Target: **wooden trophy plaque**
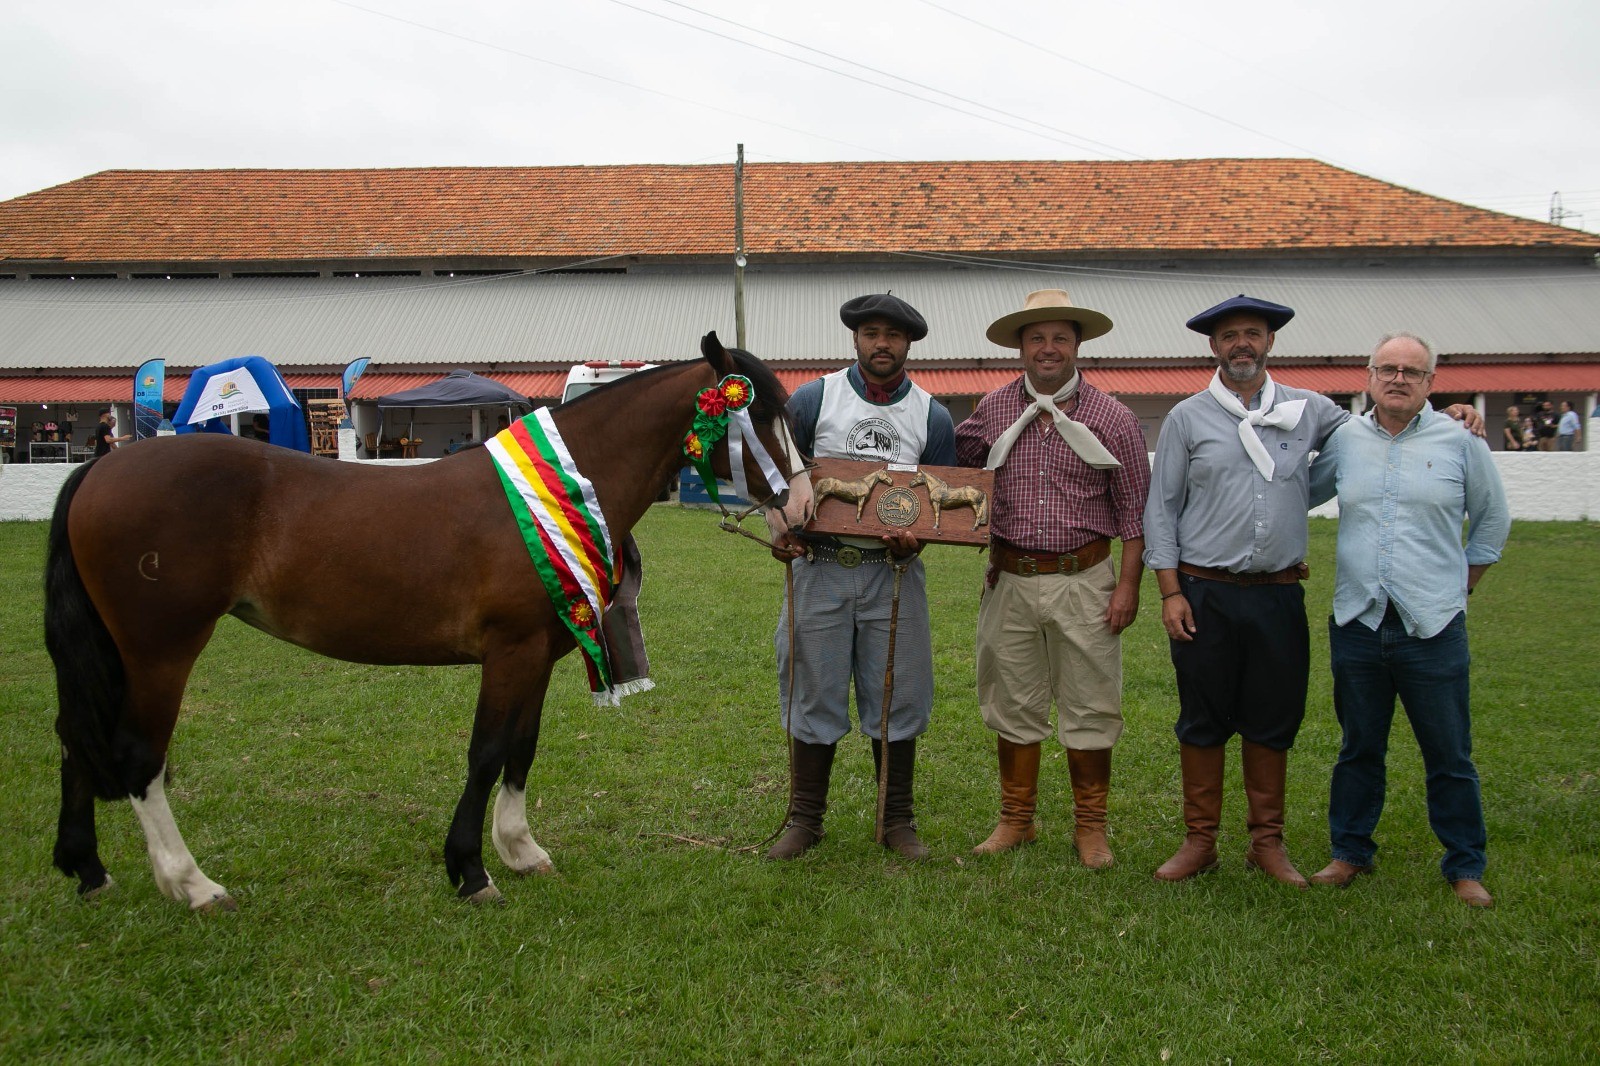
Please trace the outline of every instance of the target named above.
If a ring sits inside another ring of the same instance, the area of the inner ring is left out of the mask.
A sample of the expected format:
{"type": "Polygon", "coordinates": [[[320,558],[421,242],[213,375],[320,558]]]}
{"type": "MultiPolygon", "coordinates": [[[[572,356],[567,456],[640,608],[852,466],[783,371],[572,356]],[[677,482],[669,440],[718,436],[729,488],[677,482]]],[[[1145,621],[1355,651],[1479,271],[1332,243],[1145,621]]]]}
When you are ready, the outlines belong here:
{"type": "Polygon", "coordinates": [[[920,542],[986,546],[989,540],[989,518],[994,472],[968,468],[887,464],[881,461],[861,461],[825,458],[817,460],[811,478],[817,504],[815,516],[805,529],[807,533],[874,538],[898,530],[910,531],[920,542]]]}

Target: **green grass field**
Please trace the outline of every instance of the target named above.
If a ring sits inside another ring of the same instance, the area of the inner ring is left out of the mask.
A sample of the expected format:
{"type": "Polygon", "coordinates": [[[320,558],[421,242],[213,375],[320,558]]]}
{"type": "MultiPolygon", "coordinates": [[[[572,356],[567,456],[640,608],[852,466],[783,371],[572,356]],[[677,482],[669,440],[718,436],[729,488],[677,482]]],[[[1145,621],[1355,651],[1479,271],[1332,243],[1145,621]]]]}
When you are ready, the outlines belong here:
{"type": "MultiPolygon", "coordinates": [[[[1346,890],[1292,891],[1244,869],[1243,794],[1232,754],[1218,872],[1185,885],[1156,884],[1148,875],[1181,841],[1173,679],[1148,577],[1140,620],[1125,638],[1127,732],[1117,749],[1110,812],[1117,867],[1094,875],[1075,863],[1065,757],[1046,747],[1039,844],[993,860],[968,856],[998,813],[993,743],[974,705],[972,647],[981,558],[971,549],[929,549],[939,698],[918,766],[919,821],[937,861],[906,866],[871,842],[874,795],[867,742],[848,739],[835,772],[827,840],[798,863],[770,864],[731,849],[764,838],[781,820],[785,784],[772,641],[783,571],[751,542],[719,534],[708,514],[657,507],[638,531],[648,565],[643,607],[658,688],[609,710],[591,707],[577,657],[557,668],[529,790],[530,818],[559,875],[520,881],[489,859],[509,906],[473,909],[453,897],[439,860],[443,834],[460,787],[477,676],[472,669],[363,667],[317,658],[225,619],[191,683],[172,753],[170,799],[200,865],[238,897],[238,913],[205,917],[158,896],[129,805],[100,805],[100,850],[119,885],[90,905],[49,865],[58,797],[53,678],[40,633],[44,524],[0,524],[0,743],[6,751],[0,889],[0,1062],[247,1061],[915,1061],[1233,1063],[1583,1062],[1600,1060],[1600,737],[1594,606],[1600,599],[1600,525],[1522,523],[1472,602],[1475,748],[1489,822],[1491,912],[1463,908],[1442,881],[1424,811],[1420,759],[1402,717],[1395,726],[1379,873],[1346,890]]],[[[1317,521],[1312,536],[1313,673],[1308,719],[1290,764],[1288,845],[1307,875],[1327,861],[1325,803],[1338,737],[1329,697],[1324,617],[1331,598],[1334,523],[1317,521]]]]}

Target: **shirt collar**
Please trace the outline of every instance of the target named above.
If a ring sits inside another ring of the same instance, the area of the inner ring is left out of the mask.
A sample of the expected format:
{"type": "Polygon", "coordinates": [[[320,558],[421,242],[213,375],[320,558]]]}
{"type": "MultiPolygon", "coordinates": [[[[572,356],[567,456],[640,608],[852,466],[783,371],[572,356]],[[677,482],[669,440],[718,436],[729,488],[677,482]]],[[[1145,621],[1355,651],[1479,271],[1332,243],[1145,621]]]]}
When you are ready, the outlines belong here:
{"type": "MultiPolygon", "coordinates": [[[[1439,416],[1426,399],[1422,408],[1410,421],[1395,438],[1418,432],[1439,416]]],[[[1388,432],[1377,420],[1377,409],[1375,404],[1365,412],[1362,417],[1374,432],[1389,436],[1388,432]]]]}

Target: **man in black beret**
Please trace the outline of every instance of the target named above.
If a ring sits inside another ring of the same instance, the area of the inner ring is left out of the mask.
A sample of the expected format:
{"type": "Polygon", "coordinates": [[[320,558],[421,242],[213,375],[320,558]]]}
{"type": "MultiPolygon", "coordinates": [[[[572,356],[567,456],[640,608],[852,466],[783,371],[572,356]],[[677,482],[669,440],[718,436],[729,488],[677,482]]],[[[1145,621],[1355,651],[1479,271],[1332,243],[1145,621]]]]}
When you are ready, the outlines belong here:
{"type": "MultiPolygon", "coordinates": [[[[854,689],[859,730],[871,738],[876,768],[888,743],[884,844],[910,860],[929,856],[914,827],[912,786],[916,738],[928,728],[933,698],[931,635],[919,542],[904,530],[878,539],[823,536],[784,539],[775,553],[792,559],[795,606],[792,642],[786,604],[776,636],[781,706],[786,709],[793,754],[792,796],[784,833],[766,855],[772,859],[794,859],[819,841],[837,742],[850,731],[850,693],[854,689]],[[879,733],[895,582],[890,560],[909,563],[901,579],[887,738],[879,733]]],[[[927,322],[911,305],[891,294],[871,294],[847,301],[839,310],[841,321],[852,330],[853,364],[797,388],[788,405],[798,444],[810,456],[920,465],[955,466],[954,424],[946,408],[907,377],[904,367],[912,342],[927,336],[927,322]]]]}

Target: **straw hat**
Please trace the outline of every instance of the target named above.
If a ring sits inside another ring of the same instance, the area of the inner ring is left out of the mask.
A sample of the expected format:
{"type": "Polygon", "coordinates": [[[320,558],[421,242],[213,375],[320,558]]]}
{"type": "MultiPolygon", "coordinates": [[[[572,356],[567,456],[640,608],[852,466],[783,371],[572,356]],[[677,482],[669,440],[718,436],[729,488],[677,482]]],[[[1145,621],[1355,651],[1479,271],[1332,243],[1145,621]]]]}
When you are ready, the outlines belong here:
{"type": "Polygon", "coordinates": [[[1029,293],[1022,309],[999,318],[988,327],[985,335],[994,344],[1010,348],[1021,348],[1018,333],[1023,326],[1042,321],[1073,321],[1078,323],[1081,331],[1080,340],[1087,340],[1107,334],[1113,327],[1113,323],[1106,315],[1090,309],[1074,306],[1068,293],[1061,289],[1045,289],[1029,293]]]}

